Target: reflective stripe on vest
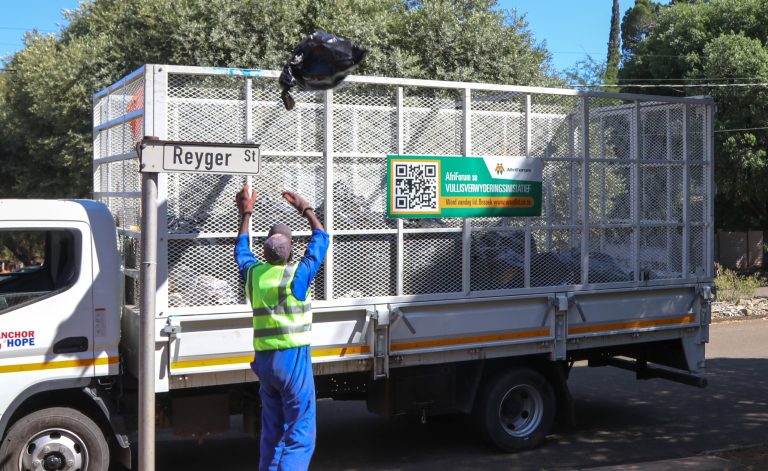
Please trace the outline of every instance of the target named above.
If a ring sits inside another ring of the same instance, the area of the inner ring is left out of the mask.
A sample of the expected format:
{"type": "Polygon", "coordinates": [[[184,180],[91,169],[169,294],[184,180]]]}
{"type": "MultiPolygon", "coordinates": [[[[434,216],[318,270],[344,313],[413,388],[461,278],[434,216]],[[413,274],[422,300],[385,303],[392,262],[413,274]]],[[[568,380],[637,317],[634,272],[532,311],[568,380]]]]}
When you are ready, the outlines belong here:
{"type": "Polygon", "coordinates": [[[298,265],[294,263],[286,265],[273,265],[264,263],[252,266],[248,272],[245,287],[247,297],[251,300],[251,305],[253,309],[254,347],[256,351],[274,350],[309,345],[312,319],[311,303],[307,301],[300,301],[292,294],[291,285],[298,265]]]}

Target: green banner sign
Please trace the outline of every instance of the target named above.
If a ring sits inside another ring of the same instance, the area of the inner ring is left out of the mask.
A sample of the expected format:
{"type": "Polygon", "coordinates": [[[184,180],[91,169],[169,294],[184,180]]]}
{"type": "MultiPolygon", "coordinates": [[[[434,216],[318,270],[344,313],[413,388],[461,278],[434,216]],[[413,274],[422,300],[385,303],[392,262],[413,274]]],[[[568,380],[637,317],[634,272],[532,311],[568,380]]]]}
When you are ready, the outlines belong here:
{"type": "Polygon", "coordinates": [[[541,159],[513,157],[450,157],[428,156],[388,156],[387,166],[388,186],[387,194],[388,217],[395,218],[533,217],[541,215],[542,187],[542,174],[543,164],[541,159]]]}

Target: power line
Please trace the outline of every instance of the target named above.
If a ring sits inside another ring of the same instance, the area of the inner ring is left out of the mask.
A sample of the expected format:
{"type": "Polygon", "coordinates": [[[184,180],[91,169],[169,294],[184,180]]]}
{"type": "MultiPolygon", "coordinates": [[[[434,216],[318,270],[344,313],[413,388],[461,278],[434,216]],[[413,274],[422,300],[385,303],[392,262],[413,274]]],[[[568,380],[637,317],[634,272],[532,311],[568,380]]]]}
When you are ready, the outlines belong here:
{"type": "Polygon", "coordinates": [[[699,78],[645,78],[617,79],[620,81],[691,81],[714,80],[761,80],[763,77],[703,77],[699,78]]]}
{"type": "Polygon", "coordinates": [[[736,132],[744,131],[759,130],[764,130],[768,129],[768,126],[764,127],[760,127],[744,128],[737,128],[720,130],[716,130],[714,131],[715,133],[736,132]]]}
{"type": "Polygon", "coordinates": [[[26,31],[36,30],[36,31],[41,32],[54,33],[58,31],[51,30],[47,30],[35,28],[12,27],[7,26],[0,26],[0,30],[5,30],[26,31]]]}
{"type": "Polygon", "coordinates": [[[618,86],[630,88],[715,88],[738,87],[767,87],[768,83],[764,82],[754,83],[720,84],[716,83],[694,84],[625,84],[627,83],[619,84],[588,84],[584,85],[578,84],[573,84],[571,85],[578,88],[607,87],[614,87],[618,86]]]}
{"type": "MultiPolygon", "coordinates": [[[[689,56],[687,55],[662,54],[632,54],[631,56],[632,58],[641,57],[649,57],[672,58],[686,58],[689,56]]],[[[554,54],[567,54],[572,55],[579,54],[586,55],[591,57],[594,55],[599,55],[601,56],[605,54],[605,52],[597,52],[575,51],[548,51],[549,53],[554,54]]]]}

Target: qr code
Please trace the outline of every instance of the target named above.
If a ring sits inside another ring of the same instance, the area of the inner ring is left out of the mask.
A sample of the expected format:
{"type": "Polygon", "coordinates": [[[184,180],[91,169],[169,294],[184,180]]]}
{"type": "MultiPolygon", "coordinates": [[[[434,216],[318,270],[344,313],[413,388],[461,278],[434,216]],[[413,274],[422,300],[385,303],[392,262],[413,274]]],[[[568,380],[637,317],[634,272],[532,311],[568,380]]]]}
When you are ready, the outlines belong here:
{"type": "Polygon", "coordinates": [[[438,192],[439,185],[438,168],[438,163],[420,162],[393,162],[394,178],[393,186],[394,192],[394,203],[393,212],[440,212],[438,192]]]}

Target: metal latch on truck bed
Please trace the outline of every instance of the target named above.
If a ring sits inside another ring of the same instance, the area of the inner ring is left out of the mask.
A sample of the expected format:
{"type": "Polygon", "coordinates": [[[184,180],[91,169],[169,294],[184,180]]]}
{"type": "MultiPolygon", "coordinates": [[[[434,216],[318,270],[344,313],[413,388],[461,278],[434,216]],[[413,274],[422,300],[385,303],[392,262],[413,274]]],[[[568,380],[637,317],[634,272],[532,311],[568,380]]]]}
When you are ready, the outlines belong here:
{"type": "Polygon", "coordinates": [[[161,332],[165,335],[169,337],[169,340],[173,340],[177,334],[181,333],[182,330],[179,321],[172,317],[168,317],[168,325],[164,326],[161,332]]]}
{"type": "Polygon", "coordinates": [[[390,311],[387,306],[377,306],[372,309],[367,309],[367,314],[373,321],[373,351],[374,355],[373,360],[373,370],[374,380],[389,378],[389,337],[390,311]]]}
{"type": "Polygon", "coordinates": [[[546,325],[549,318],[549,312],[554,310],[554,327],[553,344],[550,358],[554,361],[566,359],[567,325],[567,315],[571,304],[579,305],[572,294],[560,293],[549,297],[549,307],[543,321],[542,325],[546,325]]]}

